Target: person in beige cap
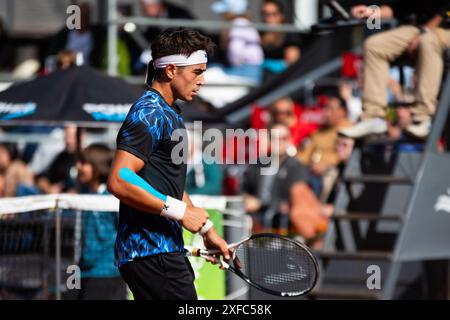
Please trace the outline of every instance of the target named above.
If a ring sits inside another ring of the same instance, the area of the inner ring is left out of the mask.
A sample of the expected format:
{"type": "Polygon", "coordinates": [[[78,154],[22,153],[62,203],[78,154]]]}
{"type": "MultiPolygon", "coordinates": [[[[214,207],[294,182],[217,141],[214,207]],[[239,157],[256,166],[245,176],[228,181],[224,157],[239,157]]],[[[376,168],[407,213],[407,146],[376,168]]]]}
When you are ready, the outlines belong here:
{"type": "MultiPolygon", "coordinates": [[[[340,130],[341,134],[354,138],[360,138],[368,135],[385,133],[388,128],[385,118],[387,106],[387,86],[389,71],[389,63],[393,61],[406,52],[417,55],[416,69],[417,81],[415,92],[415,104],[411,107],[412,121],[403,128],[405,133],[416,138],[423,139],[428,136],[431,126],[431,122],[437,106],[437,100],[443,73],[443,51],[450,46],[450,30],[442,28],[441,25],[449,8],[449,0],[423,1],[398,1],[398,7],[392,7],[382,6],[379,13],[382,18],[391,18],[394,14],[400,21],[401,25],[394,29],[371,36],[364,43],[364,62],[363,111],[360,122],[353,127],[340,130]],[[415,21],[411,21],[412,15],[415,21]]],[[[374,14],[373,8],[362,5],[352,7],[352,16],[360,18],[368,18],[374,14]]]]}

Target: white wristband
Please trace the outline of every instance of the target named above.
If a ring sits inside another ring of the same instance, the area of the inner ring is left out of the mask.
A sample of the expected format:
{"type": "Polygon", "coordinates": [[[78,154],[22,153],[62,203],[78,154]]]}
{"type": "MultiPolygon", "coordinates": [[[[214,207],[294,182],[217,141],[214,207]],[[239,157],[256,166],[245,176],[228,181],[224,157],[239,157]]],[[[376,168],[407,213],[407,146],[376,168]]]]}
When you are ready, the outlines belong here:
{"type": "Polygon", "coordinates": [[[200,229],[198,233],[202,236],[206,234],[213,225],[212,221],[208,219],[204,226],[200,229]]]}
{"type": "Polygon", "coordinates": [[[175,198],[173,198],[169,196],[167,196],[167,198],[163,208],[161,212],[161,216],[174,220],[180,220],[183,218],[187,205],[186,203],[175,198]]]}

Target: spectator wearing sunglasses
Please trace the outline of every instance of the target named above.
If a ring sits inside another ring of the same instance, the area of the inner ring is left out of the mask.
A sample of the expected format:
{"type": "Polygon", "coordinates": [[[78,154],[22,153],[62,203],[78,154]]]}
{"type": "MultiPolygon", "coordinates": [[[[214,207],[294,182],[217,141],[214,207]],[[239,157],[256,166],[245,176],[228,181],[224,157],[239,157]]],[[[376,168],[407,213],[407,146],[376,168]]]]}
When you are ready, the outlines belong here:
{"type": "Polygon", "coordinates": [[[314,193],[310,185],[310,170],[295,158],[288,154],[290,143],[290,134],[289,127],[283,123],[273,123],[267,136],[268,142],[259,144],[270,146],[272,139],[276,139],[278,143],[277,148],[271,150],[271,156],[278,158],[279,164],[278,171],[272,175],[262,175],[260,169],[262,165],[249,165],[245,173],[244,186],[244,204],[246,212],[252,216],[254,232],[268,231],[281,234],[289,234],[299,236],[310,245],[320,245],[320,239],[328,224],[328,217],[332,214],[333,208],[328,205],[322,205],[314,193]]]}
{"type": "Polygon", "coordinates": [[[275,101],[270,107],[270,123],[281,123],[287,126],[290,130],[291,147],[289,148],[288,152],[291,156],[295,155],[297,149],[300,145],[305,135],[304,129],[301,124],[300,120],[300,111],[296,107],[294,101],[289,97],[284,97],[275,101]]]}

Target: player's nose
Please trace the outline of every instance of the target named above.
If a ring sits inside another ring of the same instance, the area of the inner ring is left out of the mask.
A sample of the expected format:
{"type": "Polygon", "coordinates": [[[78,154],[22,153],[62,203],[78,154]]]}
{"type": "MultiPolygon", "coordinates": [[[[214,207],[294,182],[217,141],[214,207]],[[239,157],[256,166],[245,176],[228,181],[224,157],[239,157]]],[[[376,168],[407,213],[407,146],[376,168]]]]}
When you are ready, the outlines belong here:
{"type": "Polygon", "coordinates": [[[201,86],[204,85],[205,81],[204,76],[203,74],[198,77],[197,85],[201,86]]]}

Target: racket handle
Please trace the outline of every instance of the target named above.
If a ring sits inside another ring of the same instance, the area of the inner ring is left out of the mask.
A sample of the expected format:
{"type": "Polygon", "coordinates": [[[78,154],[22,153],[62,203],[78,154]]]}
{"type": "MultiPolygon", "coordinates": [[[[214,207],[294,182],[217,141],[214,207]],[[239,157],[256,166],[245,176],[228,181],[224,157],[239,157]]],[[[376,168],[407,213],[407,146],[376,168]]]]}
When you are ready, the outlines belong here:
{"type": "Polygon", "coordinates": [[[198,248],[191,247],[189,246],[185,246],[185,250],[187,251],[187,256],[202,257],[208,256],[209,254],[207,250],[198,248]]]}
{"type": "Polygon", "coordinates": [[[225,269],[229,269],[229,264],[223,260],[217,257],[213,256],[213,254],[220,253],[220,250],[208,250],[196,248],[186,247],[185,248],[187,251],[187,256],[192,256],[205,258],[206,259],[208,257],[214,259],[214,261],[218,264],[219,264],[220,268],[225,269]]]}
{"type": "Polygon", "coordinates": [[[201,249],[197,248],[192,248],[190,251],[190,255],[197,257],[200,257],[201,255],[201,249]]]}
{"type": "Polygon", "coordinates": [[[200,253],[199,254],[203,256],[206,256],[220,253],[222,252],[218,249],[212,249],[208,250],[200,249],[200,253]]]}

